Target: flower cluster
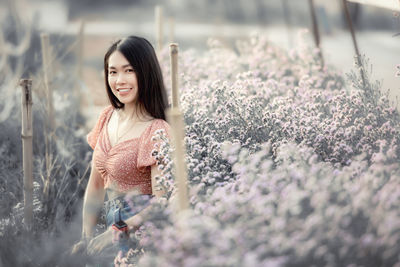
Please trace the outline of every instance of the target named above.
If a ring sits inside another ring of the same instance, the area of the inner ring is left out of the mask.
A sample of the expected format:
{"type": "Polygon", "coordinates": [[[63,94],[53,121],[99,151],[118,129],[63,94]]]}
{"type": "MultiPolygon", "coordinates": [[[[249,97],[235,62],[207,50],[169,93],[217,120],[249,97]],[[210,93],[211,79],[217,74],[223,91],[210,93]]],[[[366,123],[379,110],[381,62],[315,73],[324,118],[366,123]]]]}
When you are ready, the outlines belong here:
{"type": "Polygon", "coordinates": [[[398,181],[400,175],[398,163],[389,164],[384,157],[371,165],[362,157],[341,169],[336,169],[329,163],[318,161],[318,156],[308,147],[291,143],[280,145],[273,159],[271,143],[261,144],[261,150],[249,156],[250,151],[244,148],[237,150],[234,144],[225,143],[223,147],[223,156],[233,164],[233,170],[237,177],[235,181],[224,187],[218,187],[205,201],[197,202],[191,211],[168,217],[173,218],[159,228],[148,227],[146,241],[142,242],[145,252],[138,262],[139,266],[195,266],[200,263],[210,266],[270,266],[286,266],[290,265],[303,266],[346,266],[352,264],[366,266],[386,265],[391,266],[398,262],[397,252],[400,237],[396,234],[399,228],[400,214],[396,207],[400,198],[398,181]]]}

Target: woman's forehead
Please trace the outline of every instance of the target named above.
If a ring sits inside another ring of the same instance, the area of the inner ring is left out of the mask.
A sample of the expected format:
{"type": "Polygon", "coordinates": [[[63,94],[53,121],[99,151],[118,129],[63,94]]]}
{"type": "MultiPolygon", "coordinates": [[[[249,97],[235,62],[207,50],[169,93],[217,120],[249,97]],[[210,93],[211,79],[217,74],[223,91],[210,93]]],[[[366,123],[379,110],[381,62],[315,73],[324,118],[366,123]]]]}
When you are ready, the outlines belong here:
{"type": "Polygon", "coordinates": [[[124,55],[119,51],[116,51],[112,53],[109,58],[108,63],[109,68],[124,67],[131,66],[131,65],[124,55]]]}

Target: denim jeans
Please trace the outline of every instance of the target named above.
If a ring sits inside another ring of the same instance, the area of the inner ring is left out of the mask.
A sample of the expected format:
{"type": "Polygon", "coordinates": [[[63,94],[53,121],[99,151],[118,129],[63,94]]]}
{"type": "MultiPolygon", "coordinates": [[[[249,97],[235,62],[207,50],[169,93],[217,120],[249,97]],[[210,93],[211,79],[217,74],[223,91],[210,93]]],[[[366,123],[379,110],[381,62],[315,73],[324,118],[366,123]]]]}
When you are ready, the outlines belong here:
{"type": "MultiPolygon", "coordinates": [[[[121,196],[105,202],[106,224],[107,228],[111,226],[115,223],[119,221],[120,219],[124,221],[135,215],[148,206],[153,195],[135,195],[130,197],[121,196]],[[118,213],[118,208],[120,210],[118,213]]],[[[114,266],[114,259],[117,255],[119,251],[126,250],[125,244],[117,243],[113,247],[108,249],[101,254],[105,257],[98,258],[98,262],[93,265],[86,264],[87,267],[92,267],[114,266]]]]}

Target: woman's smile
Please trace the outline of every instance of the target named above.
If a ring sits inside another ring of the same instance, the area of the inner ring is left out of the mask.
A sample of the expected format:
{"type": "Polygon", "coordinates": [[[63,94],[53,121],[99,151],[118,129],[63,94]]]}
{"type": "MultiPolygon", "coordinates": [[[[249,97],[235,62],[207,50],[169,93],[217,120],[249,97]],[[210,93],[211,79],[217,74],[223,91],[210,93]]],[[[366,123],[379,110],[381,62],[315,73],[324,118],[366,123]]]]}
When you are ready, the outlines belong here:
{"type": "Polygon", "coordinates": [[[119,95],[121,96],[125,96],[129,94],[132,89],[133,88],[121,88],[117,89],[119,95]]]}

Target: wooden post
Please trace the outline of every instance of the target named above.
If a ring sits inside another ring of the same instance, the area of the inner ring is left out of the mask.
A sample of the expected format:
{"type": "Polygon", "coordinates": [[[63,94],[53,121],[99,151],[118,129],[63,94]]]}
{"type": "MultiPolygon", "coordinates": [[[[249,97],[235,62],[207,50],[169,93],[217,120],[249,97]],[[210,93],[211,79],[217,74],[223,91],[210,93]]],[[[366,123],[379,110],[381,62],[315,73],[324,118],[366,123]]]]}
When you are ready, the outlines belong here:
{"type": "Polygon", "coordinates": [[[50,52],[49,36],[46,34],[42,33],[41,35],[42,57],[43,64],[44,80],[45,92],[47,100],[47,110],[49,126],[49,130],[51,131],[53,130],[55,126],[54,117],[54,112],[53,99],[51,87],[52,77],[52,68],[50,58],[51,53],[50,52]]]}
{"type": "Polygon", "coordinates": [[[319,54],[321,61],[321,69],[323,69],[324,65],[324,61],[321,48],[320,45],[320,36],[317,18],[316,15],[314,2],[313,0],[309,0],[309,5],[312,21],[313,34],[316,47],[319,49],[319,54]]]}
{"type": "Polygon", "coordinates": [[[156,5],[158,6],[155,6],[155,18],[156,36],[157,50],[158,54],[162,49],[163,39],[163,23],[162,8],[160,5],[156,5]]]}
{"type": "Polygon", "coordinates": [[[185,163],[186,154],[185,150],[184,137],[185,137],[183,116],[179,108],[178,79],[178,44],[174,43],[170,45],[171,74],[172,92],[172,108],[167,111],[167,119],[171,126],[172,138],[175,147],[175,151],[173,157],[173,161],[175,166],[176,174],[176,178],[178,189],[178,206],[180,211],[188,208],[189,206],[187,184],[187,171],[185,163]]]}
{"type": "Polygon", "coordinates": [[[47,118],[44,129],[45,141],[45,154],[46,174],[43,191],[44,206],[44,210],[48,211],[49,207],[48,204],[50,192],[51,168],[52,156],[51,151],[52,151],[51,147],[53,138],[52,137],[55,129],[54,114],[53,101],[52,92],[51,88],[50,83],[52,76],[50,70],[51,70],[50,57],[50,53],[49,36],[46,34],[41,34],[42,55],[43,63],[44,78],[45,92],[47,103],[47,118]]]}
{"type": "Polygon", "coordinates": [[[354,48],[356,55],[357,64],[359,65],[360,73],[363,85],[364,88],[366,84],[365,76],[361,60],[361,56],[359,52],[358,46],[354,29],[353,25],[348,8],[346,0],[342,0],[342,3],[343,11],[345,14],[346,19],[349,30],[351,34],[352,39],[354,48]]]}
{"type": "Polygon", "coordinates": [[[32,229],[33,225],[33,160],[32,137],[33,139],[32,116],[32,80],[24,79],[19,81],[22,89],[21,101],[22,113],[22,126],[21,133],[23,152],[23,161],[24,187],[24,216],[25,224],[28,230],[32,229]]]}
{"type": "Polygon", "coordinates": [[[168,19],[169,23],[169,43],[173,43],[175,38],[175,21],[173,17],[171,17],[168,19]]]}
{"type": "Polygon", "coordinates": [[[178,44],[174,43],[170,44],[170,56],[171,74],[171,78],[172,98],[172,107],[179,107],[179,102],[178,81],[178,44]]]}
{"type": "Polygon", "coordinates": [[[289,7],[287,1],[288,0],[282,0],[282,6],[283,10],[284,18],[288,33],[288,36],[289,48],[292,48],[293,46],[292,31],[292,27],[290,19],[290,12],[289,7]]]}
{"type": "Polygon", "coordinates": [[[176,172],[176,179],[178,191],[178,206],[179,212],[189,208],[187,176],[187,171],[185,161],[186,156],[184,138],[185,135],[184,130],[184,125],[182,112],[180,111],[178,107],[173,107],[167,111],[167,119],[171,127],[172,137],[172,141],[175,147],[175,150],[173,154],[173,160],[176,172]]]}

